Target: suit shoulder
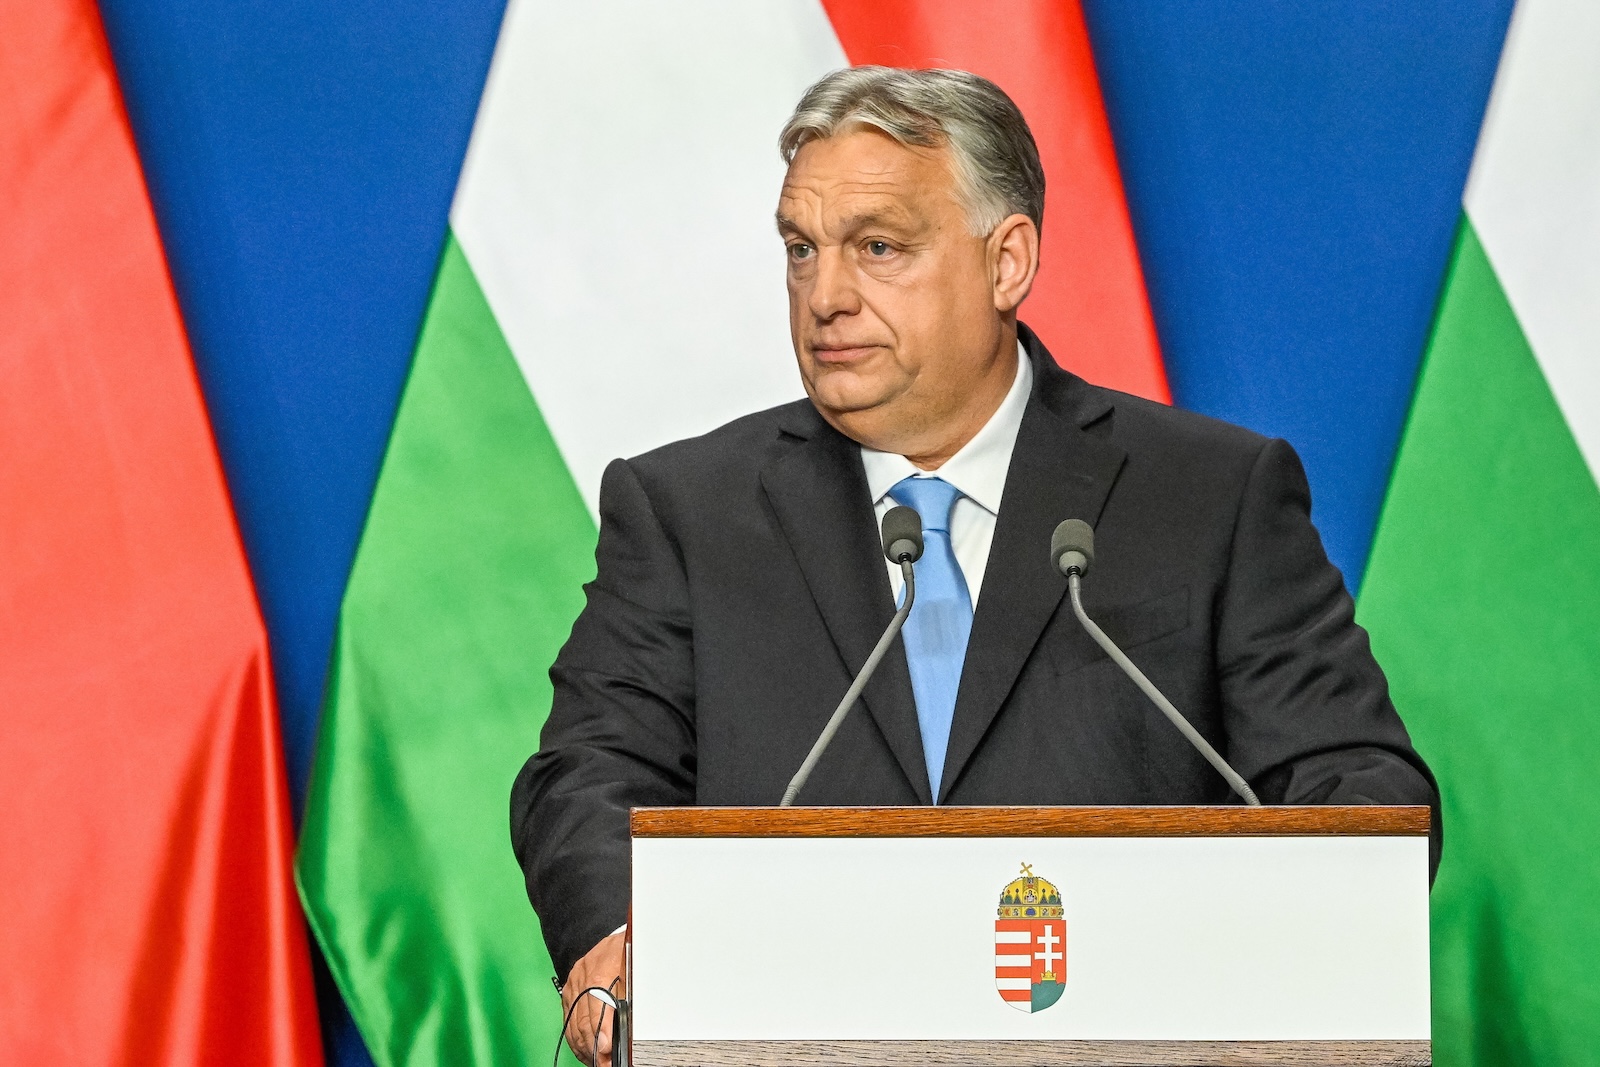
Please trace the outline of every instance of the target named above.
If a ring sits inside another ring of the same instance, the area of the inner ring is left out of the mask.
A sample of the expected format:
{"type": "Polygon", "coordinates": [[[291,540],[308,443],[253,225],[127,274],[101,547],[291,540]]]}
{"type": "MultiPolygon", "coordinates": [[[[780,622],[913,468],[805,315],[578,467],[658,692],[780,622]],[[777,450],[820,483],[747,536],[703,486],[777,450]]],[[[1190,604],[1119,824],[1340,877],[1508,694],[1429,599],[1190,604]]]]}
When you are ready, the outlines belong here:
{"type": "Polygon", "coordinates": [[[1213,417],[1106,388],[1090,387],[1105,409],[1105,414],[1085,427],[1091,431],[1107,432],[1122,445],[1130,449],[1151,448],[1182,451],[1201,450],[1202,455],[1213,460],[1226,456],[1251,463],[1270,442],[1270,438],[1247,428],[1213,417]]]}
{"type": "Polygon", "coordinates": [[[672,442],[630,458],[627,462],[647,482],[670,484],[709,477],[713,482],[737,470],[754,469],[785,427],[816,418],[811,402],[805,398],[743,416],[701,435],[672,442]]]}

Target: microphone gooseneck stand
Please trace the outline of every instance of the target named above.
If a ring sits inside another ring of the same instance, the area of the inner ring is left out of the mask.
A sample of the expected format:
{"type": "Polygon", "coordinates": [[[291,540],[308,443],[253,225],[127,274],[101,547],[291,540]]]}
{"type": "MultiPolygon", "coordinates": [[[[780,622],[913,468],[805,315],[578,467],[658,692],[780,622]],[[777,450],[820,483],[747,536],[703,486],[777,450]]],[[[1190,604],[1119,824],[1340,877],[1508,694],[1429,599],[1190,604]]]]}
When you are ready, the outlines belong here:
{"type": "Polygon", "coordinates": [[[1081,580],[1095,557],[1093,528],[1080,519],[1066,519],[1058,525],[1051,539],[1051,561],[1067,580],[1074,613],[1087,633],[1124,673],[1166,717],[1249,806],[1260,806],[1260,800],[1250,786],[1086,613],[1081,602],[1081,580]]]}
{"type": "Polygon", "coordinates": [[[806,758],[790,782],[780,802],[780,807],[790,807],[848,713],[873,675],[879,663],[902,628],[912,608],[915,597],[915,577],[911,558],[901,558],[899,562],[901,567],[905,591],[904,601],[813,745],[806,758]]]}
{"type": "Polygon", "coordinates": [[[1260,806],[1260,801],[1249,785],[1224,759],[1144,674],[1083,610],[1080,593],[1081,578],[1075,569],[1068,578],[1072,606],[1079,621],[1092,638],[1196,749],[1227,781],[1231,788],[1251,806],[1260,806]]]}

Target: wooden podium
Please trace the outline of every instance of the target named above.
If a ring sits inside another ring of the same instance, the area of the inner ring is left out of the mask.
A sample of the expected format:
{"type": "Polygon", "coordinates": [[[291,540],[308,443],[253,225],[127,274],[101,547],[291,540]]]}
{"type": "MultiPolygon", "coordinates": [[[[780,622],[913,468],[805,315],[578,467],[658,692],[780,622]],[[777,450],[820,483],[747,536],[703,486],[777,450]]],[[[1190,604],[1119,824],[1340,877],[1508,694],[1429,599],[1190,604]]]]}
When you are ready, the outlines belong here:
{"type": "Polygon", "coordinates": [[[701,1065],[1430,1064],[1427,807],[922,808],[637,809],[632,814],[633,856],[629,967],[633,1059],[639,1067],[697,1067],[701,1065]]]}

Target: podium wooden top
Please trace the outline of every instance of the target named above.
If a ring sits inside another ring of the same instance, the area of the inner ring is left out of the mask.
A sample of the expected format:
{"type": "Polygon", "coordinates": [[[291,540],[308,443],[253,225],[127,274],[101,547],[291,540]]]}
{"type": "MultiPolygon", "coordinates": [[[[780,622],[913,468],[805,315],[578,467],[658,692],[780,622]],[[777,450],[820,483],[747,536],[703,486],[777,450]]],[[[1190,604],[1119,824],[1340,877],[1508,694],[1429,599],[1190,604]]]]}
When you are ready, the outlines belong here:
{"type": "Polygon", "coordinates": [[[1426,806],[1369,806],[953,807],[826,808],[822,807],[758,808],[677,807],[632,809],[630,823],[634,838],[937,837],[1131,837],[1252,836],[1426,836],[1432,815],[1426,806]]]}

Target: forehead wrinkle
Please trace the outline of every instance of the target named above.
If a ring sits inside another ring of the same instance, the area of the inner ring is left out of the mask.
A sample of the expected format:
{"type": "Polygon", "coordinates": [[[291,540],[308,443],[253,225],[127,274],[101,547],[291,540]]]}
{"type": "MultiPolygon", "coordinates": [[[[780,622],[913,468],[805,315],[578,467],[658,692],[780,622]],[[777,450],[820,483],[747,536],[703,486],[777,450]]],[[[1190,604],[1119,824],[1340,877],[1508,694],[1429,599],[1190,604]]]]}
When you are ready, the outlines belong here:
{"type": "Polygon", "coordinates": [[[798,181],[786,180],[780,192],[780,203],[776,212],[776,224],[780,231],[802,232],[808,224],[819,225],[822,232],[847,235],[868,227],[881,226],[903,231],[925,230],[933,221],[921,217],[908,201],[920,202],[928,191],[911,175],[885,171],[883,177],[858,173],[840,181],[814,177],[798,181]]]}
{"type": "Polygon", "coordinates": [[[840,216],[833,221],[834,228],[850,233],[878,226],[901,229],[913,229],[913,219],[902,211],[869,211],[840,216]]]}
{"type": "Polygon", "coordinates": [[[869,198],[875,200],[892,202],[902,199],[917,188],[916,184],[900,179],[886,179],[881,181],[853,180],[837,183],[832,189],[818,188],[829,184],[815,181],[805,182],[785,181],[780,191],[780,200],[814,201],[822,205],[839,200],[869,198]]]}

